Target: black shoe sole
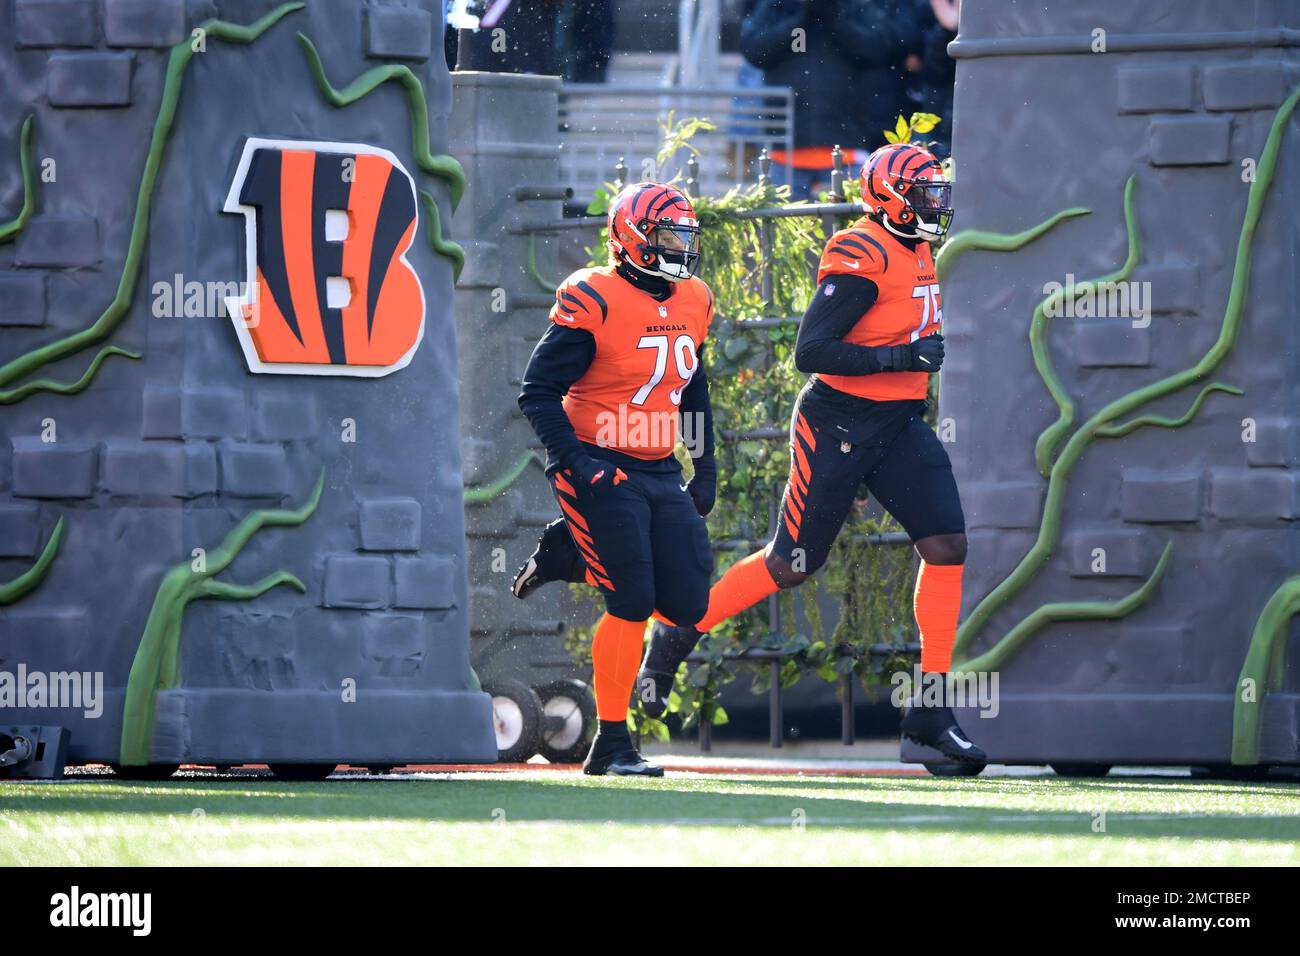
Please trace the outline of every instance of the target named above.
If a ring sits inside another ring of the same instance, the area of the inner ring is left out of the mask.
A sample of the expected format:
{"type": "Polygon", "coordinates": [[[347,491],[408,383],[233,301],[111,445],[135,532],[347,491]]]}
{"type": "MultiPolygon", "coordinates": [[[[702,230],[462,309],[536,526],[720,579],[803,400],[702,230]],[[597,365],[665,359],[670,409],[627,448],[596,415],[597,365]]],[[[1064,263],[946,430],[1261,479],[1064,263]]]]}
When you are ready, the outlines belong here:
{"type": "Polygon", "coordinates": [[[664,774],[663,768],[646,764],[644,770],[618,769],[621,765],[616,764],[602,769],[583,766],[583,775],[600,776],[610,775],[615,776],[636,776],[656,778],[662,778],[664,774]]]}
{"type": "Polygon", "coordinates": [[[663,768],[646,763],[634,750],[623,750],[595,760],[590,757],[584,762],[582,771],[585,775],[600,776],[604,775],[662,777],[664,773],[663,768]],[[634,756],[636,762],[625,762],[634,756]]]}
{"type": "Polygon", "coordinates": [[[957,763],[973,766],[978,765],[982,766],[987,764],[987,755],[976,746],[969,750],[963,750],[944,741],[937,741],[921,738],[920,736],[904,732],[902,736],[913,743],[929,748],[941,754],[944,758],[957,763]]]}

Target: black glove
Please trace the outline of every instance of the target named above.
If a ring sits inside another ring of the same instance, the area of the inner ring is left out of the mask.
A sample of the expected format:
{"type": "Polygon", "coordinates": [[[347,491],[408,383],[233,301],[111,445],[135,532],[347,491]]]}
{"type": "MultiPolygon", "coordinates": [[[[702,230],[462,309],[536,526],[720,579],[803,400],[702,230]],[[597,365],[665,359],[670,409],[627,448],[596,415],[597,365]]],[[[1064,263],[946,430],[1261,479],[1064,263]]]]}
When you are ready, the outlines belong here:
{"type": "Polygon", "coordinates": [[[716,500],[716,462],[712,455],[695,460],[695,472],[686,489],[700,515],[707,516],[713,508],[716,500]]]}
{"type": "Polygon", "coordinates": [[[565,471],[573,480],[575,485],[596,493],[600,493],[628,479],[623,470],[606,461],[583,455],[575,459],[565,471]]]}
{"type": "Polygon", "coordinates": [[[920,338],[915,342],[903,345],[879,347],[875,352],[882,371],[921,371],[932,374],[940,370],[944,357],[943,335],[936,334],[920,338]]]}

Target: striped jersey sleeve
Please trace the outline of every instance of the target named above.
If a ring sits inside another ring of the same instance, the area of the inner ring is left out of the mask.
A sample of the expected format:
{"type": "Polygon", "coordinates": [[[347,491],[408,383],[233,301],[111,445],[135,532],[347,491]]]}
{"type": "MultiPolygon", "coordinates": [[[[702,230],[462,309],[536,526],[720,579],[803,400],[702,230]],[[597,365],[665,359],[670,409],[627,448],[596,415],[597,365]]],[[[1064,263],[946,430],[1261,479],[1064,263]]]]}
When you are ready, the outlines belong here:
{"type": "Polygon", "coordinates": [[[550,311],[549,316],[551,322],[562,327],[583,329],[595,333],[607,321],[610,304],[590,280],[589,270],[580,270],[569,277],[556,291],[556,300],[550,311]]]}

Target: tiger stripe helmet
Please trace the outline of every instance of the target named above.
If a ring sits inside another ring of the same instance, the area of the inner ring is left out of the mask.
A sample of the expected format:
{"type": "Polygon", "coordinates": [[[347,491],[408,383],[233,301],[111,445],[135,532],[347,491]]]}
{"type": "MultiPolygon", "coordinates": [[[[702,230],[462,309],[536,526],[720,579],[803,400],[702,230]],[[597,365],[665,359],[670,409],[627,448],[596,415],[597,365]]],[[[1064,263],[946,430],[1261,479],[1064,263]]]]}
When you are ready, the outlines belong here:
{"type": "Polygon", "coordinates": [[[609,245],[614,262],[624,261],[644,272],[677,282],[692,277],[700,266],[699,225],[689,198],[674,186],[652,182],[641,182],[623,187],[611,202],[608,221],[609,245]]]}
{"type": "Polygon", "coordinates": [[[892,232],[904,238],[921,238],[933,242],[941,240],[947,233],[953,211],[951,205],[951,181],[937,158],[927,149],[911,142],[885,145],[873,152],[864,164],[861,174],[861,195],[864,206],[892,232]]]}

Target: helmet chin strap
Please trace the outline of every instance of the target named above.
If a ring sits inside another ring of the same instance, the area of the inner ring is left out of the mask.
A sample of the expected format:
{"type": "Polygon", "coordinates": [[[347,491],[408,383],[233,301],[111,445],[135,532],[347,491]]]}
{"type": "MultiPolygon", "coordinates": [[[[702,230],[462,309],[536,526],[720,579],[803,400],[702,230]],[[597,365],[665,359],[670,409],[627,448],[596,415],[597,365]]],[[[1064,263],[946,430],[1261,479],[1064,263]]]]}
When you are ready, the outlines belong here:
{"type": "Polygon", "coordinates": [[[881,214],[874,217],[890,232],[902,239],[915,241],[928,238],[926,234],[912,226],[902,226],[893,222],[888,216],[881,214]]]}
{"type": "MultiPolygon", "coordinates": [[[[636,270],[647,275],[663,279],[674,282],[682,281],[683,277],[675,276],[663,271],[657,265],[653,268],[643,266],[634,261],[633,257],[625,253],[623,257],[623,261],[636,270]]],[[[656,263],[660,257],[656,255],[656,263]]]]}

